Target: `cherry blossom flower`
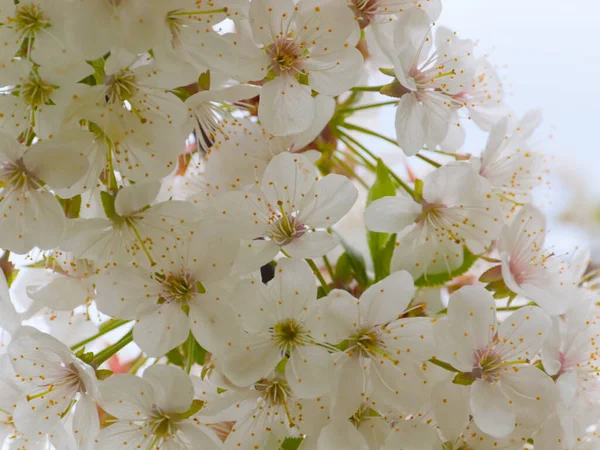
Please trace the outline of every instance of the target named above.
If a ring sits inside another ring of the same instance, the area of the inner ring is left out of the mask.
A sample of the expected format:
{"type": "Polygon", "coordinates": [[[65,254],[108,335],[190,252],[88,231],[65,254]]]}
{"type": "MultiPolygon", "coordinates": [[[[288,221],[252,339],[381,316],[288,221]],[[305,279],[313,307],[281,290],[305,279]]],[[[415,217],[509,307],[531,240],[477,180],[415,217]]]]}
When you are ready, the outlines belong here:
{"type": "Polygon", "coordinates": [[[298,397],[313,398],[325,393],[329,387],[322,381],[328,378],[332,362],[327,349],[318,345],[319,341],[311,337],[317,325],[322,305],[316,298],[317,290],[311,269],[304,261],[291,259],[279,260],[275,278],[266,286],[253,280],[240,281],[232,295],[232,300],[238,312],[245,333],[232,341],[232,345],[224,355],[223,372],[237,386],[248,386],[263,378],[271,376],[276,368],[282,361],[286,361],[285,370],[286,379],[291,389],[298,397]]]}
{"type": "Polygon", "coordinates": [[[550,319],[539,307],[527,306],[519,309],[498,325],[496,315],[495,301],[490,293],[481,286],[465,286],[450,296],[447,320],[439,321],[435,328],[441,358],[464,374],[464,378],[471,381],[469,398],[470,412],[478,428],[494,437],[505,437],[514,431],[516,421],[539,426],[551,413],[556,397],[555,385],[550,377],[528,362],[535,358],[551,325],[550,319]]]}
{"type": "Polygon", "coordinates": [[[34,247],[49,249],[58,246],[62,240],[65,223],[65,217],[61,206],[49,188],[65,188],[75,184],[87,169],[87,161],[78,151],[71,149],[51,149],[44,143],[38,143],[27,148],[19,144],[9,135],[2,133],[0,137],[1,144],[0,157],[0,179],[3,185],[0,201],[0,246],[20,254],[26,253],[34,247]]]}
{"type": "Polygon", "coordinates": [[[578,279],[573,279],[568,261],[543,248],[546,235],[546,223],[545,218],[540,211],[531,205],[523,207],[510,225],[504,225],[499,243],[499,248],[502,265],[502,277],[508,288],[513,292],[537,303],[550,314],[554,315],[564,313],[576,298],[581,295],[577,288],[578,279]]]}
{"type": "Polygon", "coordinates": [[[63,343],[51,336],[29,327],[24,327],[16,331],[8,348],[8,354],[15,371],[15,376],[25,394],[17,402],[14,414],[14,423],[18,430],[26,436],[37,440],[41,436],[64,432],[63,416],[72,415],[72,425],[81,449],[91,448],[90,436],[94,436],[100,427],[94,399],[98,397],[96,376],[92,367],[78,359],[63,343]]]}
{"type": "Polygon", "coordinates": [[[234,312],[225,302],[228,293],[215,283],[229,275],[239,245],[237,241],[227,241],[222,239],[206,226],[197,229],[192,238],[184,239],[182,247],[167,253],[168,261],[162,264],[160,269],[120,268],[104,272],[97,280],[97,303],[99,310],[118,319],[137,319],[133,331],[134,340],[146,354],[158,357],[184,342],[191,331],[202,346],[210,351],[218,351],[236,326],[234,312]]]}
{"type": "Polygon", "coordinates": [[[433,22],[438,18],[441,12],[441,0],[428,0],[424,1],[414,0],[347,0],[348,5],[355,14],[361,27],[364,28],[373,22],[377,23],[385,21],[393,21],[394,17],[415,9],[421,11],[428,16],[429,20],[433,22]]]}
{"type": "MultiPolygon", "coordinates": [[[[244,81],[254,79],[267,79],[261,90],[261,98],[258,112],[262,125],[274,135],[286,135],[302,132],[309,128],[315,113],[315,101],[311,94],[312,89],[323,95],[336,96],[353,86],[357,82],[362,59],[361,53],[355,48],[359,36],[355,19],[343,0],[327,0],[323,1],[301,0],[296,6],[292,0],[258,0],[250,3],[249,17],[252,37],[261,50],[246,56],[249,68],[237,75],[244,81]]],[[[245,50],[239,49],[240,54],[245,50]]]]}
{"type": "Polygon", "coordinates": [[[333,343],[343,342],[347,357],[338,359],[336,363],[336,373],[332,395],[332,411],[336,416],[349,417],[359,410],[365,397],[377,398],[408,409],[416,409],[426,402],[426,389],[414,389],[423,381],[423,376],[415,366],[435,355],[431,330],[431,318],[401,318],[409,308],[414,292],[412,277],[405,271],[400,271],[369,287],[358,300],[345,291],[335,290],[328,295],[328,304],[322,315],[321,338],[333,343]]]}
{"type": "Polygon", "coordinates": [[[443,141],[452,126],[459,126],[457,110],[464,106],[465,101],[456,95],[462,92],[470,85],[474,75],[475,65],[473,54],[473,43],[469,40],[461,40],[447,28],[438,28],[435,37],[435,50],[431,51],[432,43],[429,21],[425,20],[420,12],[412,12],[403,16],[396,27],[392,49],[384,40],[382,44],[394,65],[394,72],[398,85],[395,89],[400,99],[396,114],[396,131],[398,143],[406,155],[411,156],[415,154],[425,145],[433,149],[443,141]]]}
{"type": "MultiPolygon", "coordinates": [[[[332,117],[335,107],[335,100],[325,96],[316,97],[317,110],[313,122],[307,131],[298,134],[281,137],[273,136],[264,128],[248,120],[239,120],[223,128],[228,137],[216,141],[208,152],[206,165],[207,169],[204,177],[205,183],[205,194],[215,196],[231,190],[250,190],[260,182],[268,165],[274,157],[284,152],[298,153],[315,139],[323,130],[332,117]]],[[[308,150],[301,153],[314,162],[321,157],[321,153],[314,150],[308,150]]]]}
{"type": "Polygon", "coordinates": [[[369,230],[381,232],[398,233],[397,244],[391,267],[395,270],[408,270],[415,278],[442,273],[450,273],[463,264],[464,246],[473,252],[480,251],[498,236],[500,229],[499,214],[493,202],[489,183],[481,177],[466,164],[457,163],[444,166],[428,174],[423,181],[422,199],[419,204],[413,199],[405,195],[383,198],[375,201],[365,210],[365,224],[369,230]]]}
{"type": "Polygon", "coordinates": [[[507,137],[508,125],[508,118],[501,119],[491,130],[486,148],[480,158],[472,158],[471,162],[480,175],[490,182],[495,195],[500,204],[507,213],[507,218],[520,206],[531,202],[531,191],[542,184],[544,169],[544,156],[532,150],[529,138],[541,121],[541,117],[538,111],[532,111],[524,116],[511,135],[507,137]]]}
{"type": "Polygon", "coordinates": [[[196,417],[203,405],[202,400],[194,400],[194,387],[189,376],[178,367],[163,365],[154,365],[145,370],[142,378],[127,374],[116,375],[100,383],[101,395],[100,403],[103,409],[116,418],[99,433],[96,439],[96,450],[113,450],[116,446],[125,450],[144,448],[187,449],[198,447],[203,449],[214,450],[221,448],[221,443],[215,432],[196,417]]]}
{"type": "Polygon", "coordinates": [[[68,222],[69,239],[61,245],[62,249],[72,252],[76,258],[93,260],[99,266],[107,266],[113,264],[125,264],[131,261],[146,267],[155,265],[166,258],[165,251],[175,245],[181,238],[193,234],[193,224],[200,220],[200,213],[187,203],[176,201],[168,201],[149,206],[159,193],[160,182],[130,185],[122,189],[113,197],[108,194],[103,197],[106,217],[73,219],[68,222]]]}
{"type": "Polygon", "coordinates": [[[244,240],[241,245],[237,263],[239,272],[248,272],[258,268],[275,257],[281,249],[293,257],[306,258],[321,256],[339,244],[337,238],[324,229],[330,227],[340,220],[350,209],[358,197],[357,188],[345,177],[337,174],[331,174],[321,179],[317,177],[314,165],[303,155],[284,152],[273,158],[265,170],[258,193],[231,192],[217,198],[211,206],[215,212],[215,216],[221,216],[225,227],[231,227],[231,234],[237,233],[244,240]]]}

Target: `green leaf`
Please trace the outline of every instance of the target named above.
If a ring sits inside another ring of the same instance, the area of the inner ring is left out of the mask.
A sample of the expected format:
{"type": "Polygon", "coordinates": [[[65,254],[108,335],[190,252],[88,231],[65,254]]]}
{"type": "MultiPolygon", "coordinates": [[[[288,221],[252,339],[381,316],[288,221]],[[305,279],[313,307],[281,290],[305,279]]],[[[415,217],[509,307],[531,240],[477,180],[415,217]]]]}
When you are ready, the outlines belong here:
{"type": "Polygon", "coordinates": [[[389,170],[382,160],[378,158],[376,172],[376,179],[372,187],[369,192],[367,200],[367,206],[376,200],[386,196],[396,196],[396,191],[395,184],[391,177],[390,178],[389,170]]]}
{"type": "Polygon", "coordinates": [[[299,437],[297,438],[286,438],[280,448],[280,450],[297,450],[300,446],[303,440],[303,438],[299,437]]]}
{"type": "Polygon", "coordinates": [[[169,363],[176,365],[183,368],[185,364],[184,360],[178,348],[176,347],[167,353],[166,356],[169,363]]]}
{"type": "Polygon", "coordinates": [[[369,278],[367,274],[365,262],[363,256],[353,248],[348,245],[343,239],[340,239],[340,242],[345,250],[345,252],[348,256],[348,263],[350,266],[354,275],[354,277],[360,286],[365,287],[369,284],[369,278]]]}
{"type": "Polygon", "coordinates": [[[465,373],[459,373],[454,377],[453,382],[455,384],[467,386],[468,386],[474,383],[475,379],[470,375],[465,373]]]}
{"type": "MultiPolygon", "coordinates": [[[[395,238],[389,249],[390,239],[389,234],[369,231],[367,233],[367,240],[372,258],[375,275],[375,281],[379,281],[389,275],[390,269],[391,258],[395,244],[395,238]]],[[[367,207],[374,201],[387,196],[395,196],[396,192],[396,187],[394,182],[390,176],[389,170],[382,160],[378,158],[376,173],[376,179],[368,194],[367,203],[367,207]]]]}
{"type": "Polygon", "coordinates": [[[116,212],[114,204],[115,202],[115,197],[109,193],[101,190],[101,202],[105,213],[107,218],[111,219],[115,219],[119,217],[116,212]]]}
{"type": "Polygon", "coordinates": [[[472,266],[478,258],[477,256],[472,253],[466,248],[464,248],[463,255],[463,263],[460,267],[449,273],[445,272],[445,273],[423,275],[415,281],[415,286],[420,287],[432,287],[441,286],[455,278],[467,272],[472,266]]]}
{"type": "Polygon", "coordinates": [[[348,283],[352,280],[353,273],[349,255],[345,251],[338,259],[335,266],[335,276],[336,280],[339,280],[343,282],[348,283]]]}

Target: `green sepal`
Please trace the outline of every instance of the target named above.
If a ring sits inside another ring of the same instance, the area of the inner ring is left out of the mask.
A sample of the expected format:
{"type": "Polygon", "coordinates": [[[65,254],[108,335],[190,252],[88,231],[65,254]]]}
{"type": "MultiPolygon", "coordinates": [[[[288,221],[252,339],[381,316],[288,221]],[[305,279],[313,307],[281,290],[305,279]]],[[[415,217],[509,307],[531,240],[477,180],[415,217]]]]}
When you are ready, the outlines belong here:
{"type": "Polygon", "coordinates": [[[385,75],[396,78],[396,76],[394,68],[379,68],[379,71],[385,75]]]}
{"type": "Polygon", "coordinates": [[[101,191],[100,193],[101,197],[101,201],[106,217],[112,220],[119,218],[119,216],[116,211],[115,206],[115,200],[116,196],[114,196],[107,192],[101,191]]]}
{"type": "Polygon", "coordinates": [[[415,201],[419,203],[423,200],[423,190],[424,184],[422,180],[416,178],[415,183],[414,191],[415,193],[415,201]]]}
{"type": "Polygon", "coordinates": [[[297,450],[300,446],[303,441],[302,437],[295,438],[291,438],[289,437],[285,439],[280,448],[280,450],[297,450]]]}
{"type": "Polygon", "coordinates": [[[81,194],[76,196],[68,199],[64,199],[57,196],[56,197],[63,209],[67,218],[79,218],[80,214],[82,199],[81,194]]]}
{"type": "Polygon", "coordinates": [[[192,400],[192,404],[189,409],[185,412],[180,414],[178,414],[178,418],[183,419],[187,419],[195,415],[196,414],[204,407],[205,403],[204,401],[197,399],[192,400]]]}
{"type": "Polygon", "coordinates": [[[113,372],[111,370],[103,369],[97,369],[96,372],[96,376],[99,381],[104,380],[108,378],[113,375],[113,372]]]}
{"type": "Polygon", "coordinates": [[[165,356],[166,356],[169,363],[183,368],[185,364],[185,362],[178,348],[177,347],[167,352],[165,356]]]}
{"type": "Polygon", "coordinates": [[[211,77],[210,70],[207,71],[199,75],[197,83],[200,90],[210,90],[211,82],[211,77]]]}
{"type": "Polygon", "coordinates": [[[470,375],[465,373],[460,372],[462,373],[458,373],[454,378],[452,383],[460,385],[468,386],[474,383],[475,379],[470,375]]]}

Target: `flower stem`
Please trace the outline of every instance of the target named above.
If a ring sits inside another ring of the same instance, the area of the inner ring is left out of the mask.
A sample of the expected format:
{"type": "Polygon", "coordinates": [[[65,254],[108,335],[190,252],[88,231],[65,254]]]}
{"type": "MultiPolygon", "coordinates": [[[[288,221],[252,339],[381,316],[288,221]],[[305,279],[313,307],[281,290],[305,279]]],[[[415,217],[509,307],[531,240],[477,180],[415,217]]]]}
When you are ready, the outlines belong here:
{"type": "Polygon", "coordinates": [[[416,156],[422,160],[428,163],[437,168],[441,167],[441,164],[435,161],[434,161],[427,157],[419,153],[417,153],[416,156]]]}
{"type": "Polygon", "coordinates": [[[341,167],[345,170],[353,177],[364,187],[369,190],[369,185],[359,176],[356,173],[347,163],[338,157],[333,156],[335,157],[334,158],[341,167]]]}
{"type": "Polygon", "coordinates": [[[364,105],[356,107],[339,109],[339,111],[345,113],[349,113],[353,112],[385,106],[397,104],[399,102],[396,100],[392,101],[390,101],[371,104],[364,105]]]}
{"type": "Polygon", "coordinates": [[[110,320],[101,325],[100,325],[98,333],[79,342],[70,347],[71,350],[74,351],[80,348],[111,331],[120,327],[123,325],[131,322],[131,320],[110,319],[110,320]]]}
{"type": "Polygon", "coordinates": [[[178,11],[170,13],[169,15],[174,16],[200,15],[204,15],[220,13],[225,13],[229,10],[225,7],[225,8],[211,10],[203,11],[178,11]]]}
{"type": "Polygon", "coordinates": [[[351,87],[351,91],[356,92],[379,92],[384,86],[385,85],[381,85],[379,86],[356,86],[352,88],[351,87]]]}
{"type": "Polygon", "coordinates": [[[333,282],[334,278],[334,272],[331,264],[327,256],[325,255],[322,256],[323,260],[326,267],[329,275],[333,282]]]}
{"type": "Polygon", "coordinates": [[[344,128],[379,138],[399,148],[397,141],[393,139],[373,131],[347,122],[344,122],[340,125],[344,128]]]}
{"type": "Polygon", "coordinates": [[[306,261],[309,265],[318,279],[325,293],[325,294],[329,294],[330,290],[330,289],[327,283],[316,265],[312,259],[306,259],[306,261]]]}
{"type": "Polygon", "coordinates": [[[91,363],[91,366],[96,368],[105,362],[117,353],[123,348],[133,341],[133,331],[131,330],[118,341],[96,354],[94,358],[91,363]]]}
{"type": "MultiPolygon", "coordinates": [[[[370,151],[362,144],[351,136],[342,130],[338,128],[337,131],[340,135],[340,140],[352,150],[353,152],[357,153],[359,152],[345,141],[349,141],[355,145],[376,161],[380,159],[370,151]]],[[[409,187],[407,183],[402,180],[399,176],[386,165],[389,173],[394,179],[411,197],[415,198],[415,194],[414,190],[409,187]]]]}

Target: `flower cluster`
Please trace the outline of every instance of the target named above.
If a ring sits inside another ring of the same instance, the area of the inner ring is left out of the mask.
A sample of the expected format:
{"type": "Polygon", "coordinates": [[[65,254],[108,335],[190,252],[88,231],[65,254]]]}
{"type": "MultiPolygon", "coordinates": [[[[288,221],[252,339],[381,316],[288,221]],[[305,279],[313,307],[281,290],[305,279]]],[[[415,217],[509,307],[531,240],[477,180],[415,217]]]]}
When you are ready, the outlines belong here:
{"type": "Polygon", "coordinates": [[[505,101],[501,80],[473,42],[434,24],[442,10],[440,0],[4,0],[0,2],[0,249],[0,417],[0,448],[39,450],[341,450],[598,450],[595,427],[600,422],[599,333],[598,295],[585,250],[557,254],[545,241],[547,226],[543,213],[533,205],[532,191],[545,184],[546,161],[532,138],[542,119],[536,110],[518,120],[505,101]],[[357,124],[379,107],[395,114],[395,137],[357,124]],[[367,137],[394,145],[409,169],[400,173],[382,160],[380,151],[361,140],[367,137]],[[490,135],[483,153],[469,154],[464,132],[469,121],[490,135]],[[364,253],[348,228],[368,236],[364,253]],[[412,167],[413,157],[429,165],[412,167]],[[364,85],[376,77],[385,84],[364,85]]]}

